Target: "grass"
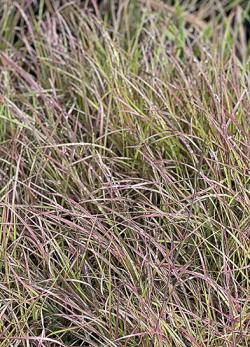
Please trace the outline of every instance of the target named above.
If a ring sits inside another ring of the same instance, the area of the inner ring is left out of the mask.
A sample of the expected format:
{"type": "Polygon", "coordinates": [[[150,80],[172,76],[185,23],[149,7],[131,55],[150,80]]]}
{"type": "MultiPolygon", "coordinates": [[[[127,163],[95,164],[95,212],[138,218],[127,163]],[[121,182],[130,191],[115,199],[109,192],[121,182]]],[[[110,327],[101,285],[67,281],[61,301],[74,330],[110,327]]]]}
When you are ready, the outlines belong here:
{"type": "Polygon", "coordinates": [[[250,241],[250,147],[249,44],[245,39],[244,25],[250,6],[240,1],[204,1],[202,6],[195,1],[170,2],[141,0],[105,1],[98,7],[96,1],[58,3],[51,0],[37,1],[37,8],[27,1],[14,2],[0,0],[0,180],[0,346],[35,346],[208,347],[248,347],[250,342],[250,241]]]}

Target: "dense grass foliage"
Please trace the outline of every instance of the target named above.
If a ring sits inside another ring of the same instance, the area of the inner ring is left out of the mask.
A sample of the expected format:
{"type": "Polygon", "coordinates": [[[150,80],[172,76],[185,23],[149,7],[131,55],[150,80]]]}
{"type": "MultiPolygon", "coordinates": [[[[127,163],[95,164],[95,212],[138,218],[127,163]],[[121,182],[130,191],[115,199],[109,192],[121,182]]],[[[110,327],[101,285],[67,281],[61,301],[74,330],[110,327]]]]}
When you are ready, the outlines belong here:
{"type": "Polygon", "coordinates": [[[250,101],[249,48],[244,27],[250,5],[243,1],[178,1],[143,0],[103,1],[99,7],[96,1],[36,1],[6,1],[0,0],[0,239],[0,346],[29,346],[187,347],[247,347],[250,343],[250,240],[250,101]]]}

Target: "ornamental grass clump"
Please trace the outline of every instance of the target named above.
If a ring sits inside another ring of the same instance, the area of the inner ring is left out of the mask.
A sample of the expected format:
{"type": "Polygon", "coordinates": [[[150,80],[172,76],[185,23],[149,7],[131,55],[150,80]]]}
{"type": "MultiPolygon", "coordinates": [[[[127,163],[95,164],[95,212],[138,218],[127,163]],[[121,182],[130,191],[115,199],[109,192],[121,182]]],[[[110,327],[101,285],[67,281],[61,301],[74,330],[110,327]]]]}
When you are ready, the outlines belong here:
{"type": "Polygon", "coordinates": [[[0,347],[61,346],[154,347],[248,347],[250,343],[250,143],[249,46],[245,24],[248,19],[249,7],[242,1],[206,1],[202,4],[198,1],[107,1],[65,1],[47,0],[38,2],[2,0],[0,4],[0,292],[0,347]]]}

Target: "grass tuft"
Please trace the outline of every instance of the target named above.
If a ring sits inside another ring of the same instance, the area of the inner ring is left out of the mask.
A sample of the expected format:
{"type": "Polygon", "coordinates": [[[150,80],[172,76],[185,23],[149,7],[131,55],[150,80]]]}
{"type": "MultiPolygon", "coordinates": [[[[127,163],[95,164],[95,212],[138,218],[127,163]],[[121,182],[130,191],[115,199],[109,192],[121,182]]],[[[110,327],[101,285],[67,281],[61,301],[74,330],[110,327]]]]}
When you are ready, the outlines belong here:
{"type": "Polygon", "coordinates": [[[247,38],[249,7],[244,1],[101,1],[51,1],[16,2],[0,1],[0,291],[0,346],[30,346],[193,347],[250,346],[250,328],[250,147],[249,44],[247,38]]]}

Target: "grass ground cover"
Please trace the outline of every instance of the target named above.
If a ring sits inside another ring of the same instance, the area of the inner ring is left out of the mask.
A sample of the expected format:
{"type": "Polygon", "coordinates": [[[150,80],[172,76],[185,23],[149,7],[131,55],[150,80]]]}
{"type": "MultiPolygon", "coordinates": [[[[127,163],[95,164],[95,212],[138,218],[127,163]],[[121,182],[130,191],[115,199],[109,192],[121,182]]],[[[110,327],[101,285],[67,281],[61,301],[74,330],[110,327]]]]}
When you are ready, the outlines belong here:
{"type": "Polygon", "coordinates": [[[248,347],[250,343],[250,117],[250,48],[246,32],[250,3],[242,1],[159,1],[155,0],[91,1],[15,1],[1,0],[0,8],[0,347],[29,346],[186,347],[248,347]]]}

